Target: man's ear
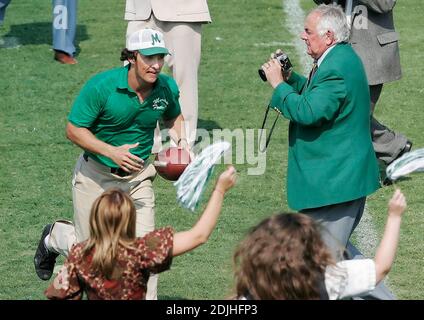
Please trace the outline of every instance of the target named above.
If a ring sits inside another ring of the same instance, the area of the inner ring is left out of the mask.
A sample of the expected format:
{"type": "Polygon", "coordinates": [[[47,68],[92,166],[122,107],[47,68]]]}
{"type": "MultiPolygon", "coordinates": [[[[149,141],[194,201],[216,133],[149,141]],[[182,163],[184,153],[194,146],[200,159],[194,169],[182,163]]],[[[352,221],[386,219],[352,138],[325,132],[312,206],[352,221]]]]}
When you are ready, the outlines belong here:
{"type": "Polygon", "coordinates": [[[333,32],[329,30],[327,30],[326,35],[326,43],[329,47],[330,46],[335,42],[334,32],[333,32]]]}
{"type": "Polygon", "coordinates": [[[134,57],[130,58],[127,59],[130,64],[135,64],[136,58],[137,53],[135,51],[132,56],[134,57]]]}

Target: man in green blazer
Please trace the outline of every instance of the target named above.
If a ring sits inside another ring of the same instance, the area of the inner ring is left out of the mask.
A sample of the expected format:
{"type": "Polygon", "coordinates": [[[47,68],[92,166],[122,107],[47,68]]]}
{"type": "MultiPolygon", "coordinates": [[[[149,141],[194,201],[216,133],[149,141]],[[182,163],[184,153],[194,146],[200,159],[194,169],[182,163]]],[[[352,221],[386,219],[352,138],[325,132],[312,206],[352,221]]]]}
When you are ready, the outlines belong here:
{"type": "Polygon", "coordinates": [[[314,67],[308,79],[294,72],[283,75],[278,60],[272,59],[262,66],[268,81],[274,89],[270,105],[290,121],[289,132],[289,152],[287,180],[288,203],[291,208],[310,215],[322,224],[329,232],[323,232],[323,238],[335,257],[347,246],[351,234],[361,218],[367,196],[380,187],[378,166],[370,136],[369,101],[370,97],[366,75],[361,60],[348,43],[349,31],[344,14],[340,7],[321,5],[311,12],[306,19],[304,31],[301,36],[307,47],[307,52],[314,60],[314,67]]]}
{"type": "Polygon", "coordinates": [[[402,134],[394,131],[378,121],[373,114],[385,83],[395,81],[400,79],[402,75],[400,62],[399,41],[399,34],[396,32],[393,15],[393,10],[397,2],[396,0],[314,0],[315,3],[322,4],[336,3],[342,6],[346,13],[348,23],[350,26],[350,37],[349,41],[355,51],[361,59],[364,65],[369,85],[370,93],[371,132],[373,145],[377,158],[387,165],[411,150],[413,143],[402,134]]]}

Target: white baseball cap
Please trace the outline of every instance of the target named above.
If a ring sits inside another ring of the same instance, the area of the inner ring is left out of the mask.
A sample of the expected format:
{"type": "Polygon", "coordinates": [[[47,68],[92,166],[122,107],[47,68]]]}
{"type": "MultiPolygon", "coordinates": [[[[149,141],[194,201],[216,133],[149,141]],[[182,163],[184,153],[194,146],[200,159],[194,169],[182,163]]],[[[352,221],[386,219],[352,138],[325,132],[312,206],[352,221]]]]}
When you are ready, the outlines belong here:
{"type": "Polygon", "coordinates": [[[153,29],[146,28],[132,33],[127,39],[127,49],[131,51],[139,51],[143,55],[148,56],[158,54],[169,54],[168,50],[165,46],[165,41],[164,41],[162,33],[158,31],[153,29]]]}

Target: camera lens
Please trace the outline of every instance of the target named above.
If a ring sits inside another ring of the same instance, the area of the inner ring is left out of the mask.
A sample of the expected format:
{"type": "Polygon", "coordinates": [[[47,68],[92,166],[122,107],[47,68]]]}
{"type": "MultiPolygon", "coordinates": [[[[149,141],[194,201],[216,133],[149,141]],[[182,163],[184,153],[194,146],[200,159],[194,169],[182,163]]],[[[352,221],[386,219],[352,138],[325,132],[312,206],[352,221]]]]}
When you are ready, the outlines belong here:
{"type": "Polygon", "coordinates": [[[260,77],[264,82],[267,81],[266,75],[263,69],[258,69],[258,72],[260,77]]]}

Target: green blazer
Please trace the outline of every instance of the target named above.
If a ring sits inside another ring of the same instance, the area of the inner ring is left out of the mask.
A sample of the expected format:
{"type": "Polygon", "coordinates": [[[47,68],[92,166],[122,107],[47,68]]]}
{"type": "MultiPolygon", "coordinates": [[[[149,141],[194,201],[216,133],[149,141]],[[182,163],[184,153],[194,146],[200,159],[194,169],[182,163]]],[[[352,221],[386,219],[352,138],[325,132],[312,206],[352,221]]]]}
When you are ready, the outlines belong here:
{"type": "Polygon", "coordinates": [[[318,68],[310,84],[306,87],[307,79],[293,72],[287,83],[282,83],[275,88],[271,101],[270,106],[280,111],[284,117],[290,120],[289,131],[289,148],[287,182],[288,204],[294,210],[320,207],[354,200],[368,195],[379,188],[379,170],[370,135],[370,97],[366,75],[361,61],[349,44],[339,43],[329,52],[318,68]]]}

